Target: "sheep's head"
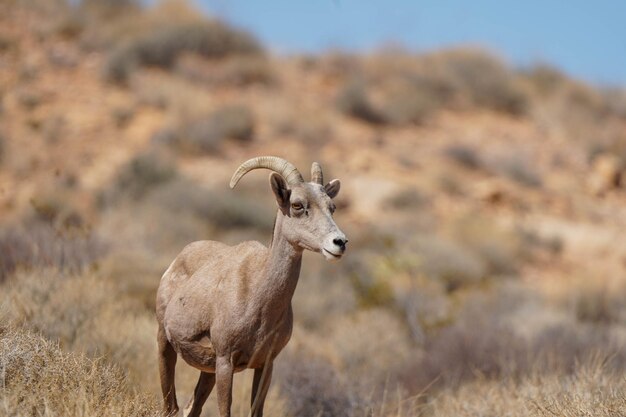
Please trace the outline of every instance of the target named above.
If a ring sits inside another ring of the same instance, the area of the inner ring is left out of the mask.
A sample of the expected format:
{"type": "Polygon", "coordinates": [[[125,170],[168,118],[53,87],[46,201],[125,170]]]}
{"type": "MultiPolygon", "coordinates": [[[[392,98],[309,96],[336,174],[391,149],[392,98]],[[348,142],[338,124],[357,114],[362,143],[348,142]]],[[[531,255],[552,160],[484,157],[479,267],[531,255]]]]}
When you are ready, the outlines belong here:
{"type": "Polygon", "coordinates": [[[232,177],[230,185],[232,189],[243,175],[253,169],[264,168],[274,171],[270,176],[270,184],[278,205],[283,224],[282,233],[288,241],[300,248],[322,253],[327,260],[333,260],[340,259],[345,252],[347,240],[345,235],[337,226],[332,216],[335,210],[335,206],[332,200],[338,193],[340,188],[340,181],[335,179],[324,185],[322,171],[319,164],[313,163],[311,171],[311,182],[305,182],[297,169],[287,161],[280,158],[267,156],[254,158],[242,164],[232,177]]]}

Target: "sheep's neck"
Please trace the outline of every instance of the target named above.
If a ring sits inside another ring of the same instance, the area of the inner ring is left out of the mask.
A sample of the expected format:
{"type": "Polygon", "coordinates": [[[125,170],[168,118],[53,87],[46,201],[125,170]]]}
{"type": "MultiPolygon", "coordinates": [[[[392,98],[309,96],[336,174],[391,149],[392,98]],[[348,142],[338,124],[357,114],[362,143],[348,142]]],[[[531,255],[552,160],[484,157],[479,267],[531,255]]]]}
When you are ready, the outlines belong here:
{"type": "Polygon", "coordinates": [[[282,233],[283,219],[282,213],[278,212],[275,223],[272,241],[270,245],[268,257],[264,272],[264,276],[260,284],[259,293],[263,294],[264,310],[273,312],[281,316],[291,304],[291,300],[295,291],[300,273],[302,257],[302,249],[296,247],[287,241],[282,233]]]}

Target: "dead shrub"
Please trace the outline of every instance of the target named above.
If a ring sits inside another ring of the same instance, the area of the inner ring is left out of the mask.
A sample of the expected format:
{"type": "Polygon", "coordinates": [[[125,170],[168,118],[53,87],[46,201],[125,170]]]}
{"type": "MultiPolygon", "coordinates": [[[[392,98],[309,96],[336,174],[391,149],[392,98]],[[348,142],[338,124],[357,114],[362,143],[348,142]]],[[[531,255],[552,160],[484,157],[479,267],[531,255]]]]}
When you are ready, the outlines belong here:
{"type": "Polygon", "coordinates": [[[216,59],[231,55],[258,55],[263,53],[261,46],[252,36],[245,32],[230,27],[218,21],[189,23],[156,28],[150,32],[129,41],[112,51],[105,65],[104,74],[107,80],[117,83],[125,83],[132,72],[139,67],[150,66],[170,69],[175,63],[178,57],[184,53],[193,53],[207,58],[216,59]]]}
{"type": "Polygon", "coordinates": [[[51,417],[61,415],[73,415],[77,416],[96,415],[159,416],[159,406],[154,397],[135,391],[120,369],[111,366],[100,360],[92,360],[79,353],[67,353],[62,351],[58,345],[32,333],[8,327],[4,324],[0,329],[0,404],[6,415],[51,417]]]}

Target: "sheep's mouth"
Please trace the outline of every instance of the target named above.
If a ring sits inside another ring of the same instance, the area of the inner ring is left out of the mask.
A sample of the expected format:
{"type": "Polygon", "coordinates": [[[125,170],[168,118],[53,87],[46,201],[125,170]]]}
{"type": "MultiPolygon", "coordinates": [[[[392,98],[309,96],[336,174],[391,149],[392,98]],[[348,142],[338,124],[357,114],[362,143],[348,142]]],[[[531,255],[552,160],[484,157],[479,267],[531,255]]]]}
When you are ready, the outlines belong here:
{"type": "Polygon", "coordinates": [[[324,248],[323,247],[323,252],[326,254],[330,255],[333,259],[340,259],[342,256],[342,254],[336,254],[324,248]]]}

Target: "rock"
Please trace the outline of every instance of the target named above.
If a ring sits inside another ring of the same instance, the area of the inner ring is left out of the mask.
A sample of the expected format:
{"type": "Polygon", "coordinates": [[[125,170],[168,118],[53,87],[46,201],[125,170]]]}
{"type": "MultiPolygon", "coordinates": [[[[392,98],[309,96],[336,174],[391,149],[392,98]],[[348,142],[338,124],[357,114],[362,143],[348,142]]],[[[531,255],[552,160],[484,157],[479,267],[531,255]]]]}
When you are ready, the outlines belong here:
{"type": "Polygon", "coordinates": [[[623,164],[617,156],[612,154],[601,154],[593,160],[591,168],[591,174],[588,181],[589,190],[596,195],[602,195],[608,191],[616,189],[622,186],[623,180],[623,164]]]}

